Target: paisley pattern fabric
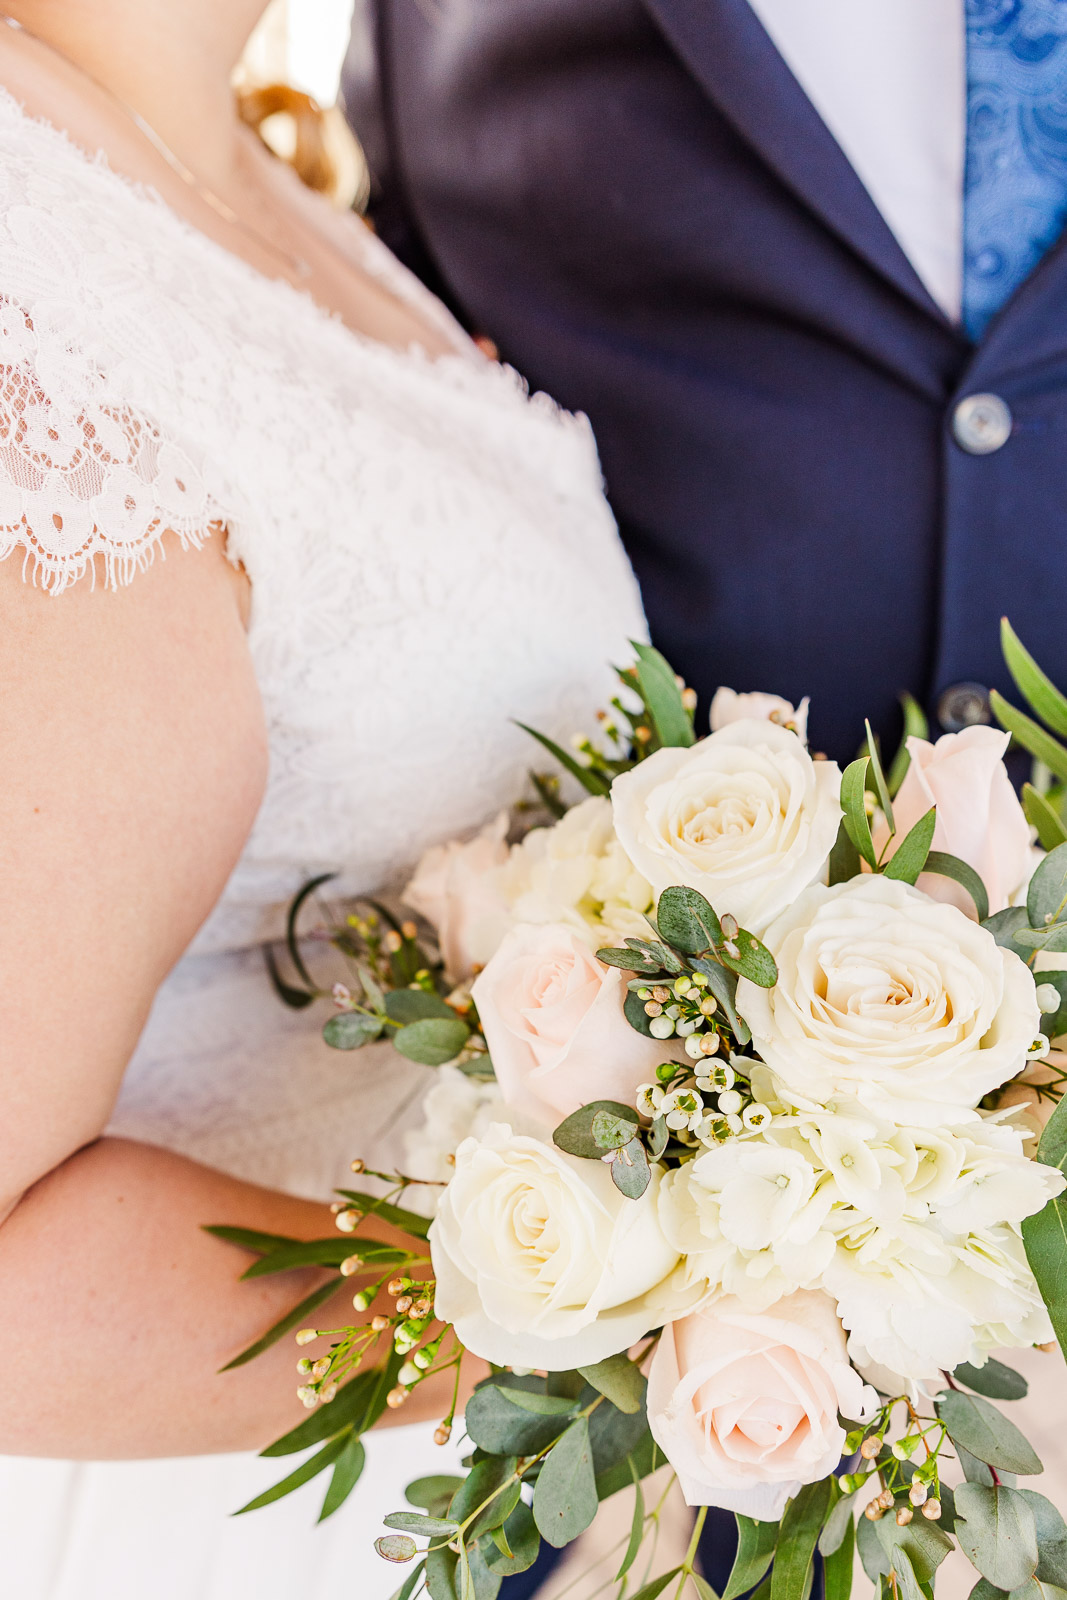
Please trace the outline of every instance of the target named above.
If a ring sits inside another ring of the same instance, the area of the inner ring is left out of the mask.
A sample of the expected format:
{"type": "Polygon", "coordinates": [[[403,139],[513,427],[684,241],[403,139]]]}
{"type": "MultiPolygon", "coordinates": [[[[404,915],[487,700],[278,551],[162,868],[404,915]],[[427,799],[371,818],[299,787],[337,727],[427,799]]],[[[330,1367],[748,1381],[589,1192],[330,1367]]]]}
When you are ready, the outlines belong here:
{"type": "Polygon", "coordinates": [[[1067,0],[966,0],[968,115],[964,218],[964,270],[963,321],[973,339],[980,339],[994,315],[1024,281],[1058,237],[1067,214],[1067,0]]]}

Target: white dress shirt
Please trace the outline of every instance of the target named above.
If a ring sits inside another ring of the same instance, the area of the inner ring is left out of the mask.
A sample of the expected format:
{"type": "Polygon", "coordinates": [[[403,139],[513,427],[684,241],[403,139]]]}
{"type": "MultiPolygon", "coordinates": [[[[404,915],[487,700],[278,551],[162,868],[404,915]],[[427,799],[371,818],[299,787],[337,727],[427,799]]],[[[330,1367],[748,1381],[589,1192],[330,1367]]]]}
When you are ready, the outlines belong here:
{"type": "Polygon", "coordinates": [[[764,27],[856,171],[933,298],[953,321],[960,317],[962,285],[963,181],[966,117],[964,0],[749,0],[764,27]]]}

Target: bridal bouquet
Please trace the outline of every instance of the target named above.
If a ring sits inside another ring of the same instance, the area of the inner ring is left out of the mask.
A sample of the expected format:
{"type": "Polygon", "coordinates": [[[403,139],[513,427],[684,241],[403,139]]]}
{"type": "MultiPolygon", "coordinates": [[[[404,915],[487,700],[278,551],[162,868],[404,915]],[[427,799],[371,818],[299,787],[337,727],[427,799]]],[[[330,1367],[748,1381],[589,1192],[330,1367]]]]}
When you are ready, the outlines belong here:
{"type": "MultiPolygon", "coordinates": [[[[1067,705],[1005,624],[1004,647],[1019,690],[1046,726],[996,698],[997,717],[1041,763],[1019,804],[1002,763],[1010,735],[979,726],[928,743],[917,706],[906,702],[909,736],[887,771],[873,738],[845,771],[806,748],[806,706],[719,690],[709,737],[695,739],[692,697],[657,653],[643,645],[598,733],[565,750],[540,739],[588,797],[565,810],[557,779],[535,779],[546,820],[512,843],[504,816],[476,838],[431,851],[405,893],[418,923],[364,906],[331,931],[352,970],[324,1032],[342,1050],[381,1038],[440,1071],[409,1145],[411,1173],[373,1175],[372,1190],[343,1191],[334,1209],[340,1237],[305,1243],[221,1227],[215,1231],[258,1254],[249,1276],[314,1263],[335,1269],[330,1279],[242,1359],[296,1327],[307,1421],[264,1453],[317,1452],[253,1505],[264,1504],[333,1466],[322,1515],[335,1510],[359,1478],[364,1430],[436,1372],[460,1373],[466,1351],[492,1365],[465,1406],[466,1475],[420,1479],[377,1544],[385,1559],[411,1565],[396,1600],[493,1600],[503,1578],[531,1566],[541,1541],[564,1547],[590,1526],[603,1499],[629,1488],[634,1514],[614,1579],[630,1600],[712,1591],[693,1565],[703,1509],[683,1565],[654,1575],[645,1550],[658,1518],[641,1485],[666,1462],[691,1506],[734,1511],[740,1546],[724,1600],[757,1590],[770,1600],[806,1600],[820,1551],[828,1600],[849,1600],[855,1549],[882,1595],[928,1600],[939,1564],[957,1543],[978,1570],[980,1599],[1043,1600],[1067,1589],[1067,1524],[1047,1498],[1015,1481],[1042,1471],[1034,1450],[997,1404],[1025,1394],[1024,1379],[990,1352],[1067,1339],[1067,1112],[1060,1099],[1067,1060],[1049,1042],[1067,1031],[1067,748],[1067,705]],[[320,1331],[311,1320],[341,1275],[353,1280],[359,1325],[320,1331]],[[372,1237],[375,1217],[402,1228],[412,1244],[372,1237]]],[[[283,985],[292,1004],[315,997],[294,931],[290,946],[305,988],[283,985]]],[[[455,1403],[436,1434],[443,1443],[455,1425],[455,1403]]]]}

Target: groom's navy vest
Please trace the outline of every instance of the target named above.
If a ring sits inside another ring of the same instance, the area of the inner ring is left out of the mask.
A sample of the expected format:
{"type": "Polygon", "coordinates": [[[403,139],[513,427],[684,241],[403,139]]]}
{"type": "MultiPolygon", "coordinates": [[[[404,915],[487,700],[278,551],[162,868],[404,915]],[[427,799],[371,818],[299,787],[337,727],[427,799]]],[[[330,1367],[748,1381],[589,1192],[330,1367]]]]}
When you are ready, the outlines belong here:
{"type": "Polygon", "coordinates": [[[437,271],[455,303],[535,385],[593,419],[613,505],[641,583],[654,638],[705,696],[718,683],[812,697],[812,742],[839,757],[854,753],[865,713],[891,734],[896,692],[908,688],[935,706],[947,687],[968,682],[1005,687],[997,624],[1006,612],[1049,671],[1067,684],[1067,252],[1059,244],[973,348],[936,307],[858,178],[744,0],[361,0],[345,95],[379,185],[378,221],[385,238],[425,272],[437,271]],[[1011,435],[988,454],[964,407],[961,446],[952,434],[959,403],[975,393],[997,395],[1011,412],[1011,435]]]}

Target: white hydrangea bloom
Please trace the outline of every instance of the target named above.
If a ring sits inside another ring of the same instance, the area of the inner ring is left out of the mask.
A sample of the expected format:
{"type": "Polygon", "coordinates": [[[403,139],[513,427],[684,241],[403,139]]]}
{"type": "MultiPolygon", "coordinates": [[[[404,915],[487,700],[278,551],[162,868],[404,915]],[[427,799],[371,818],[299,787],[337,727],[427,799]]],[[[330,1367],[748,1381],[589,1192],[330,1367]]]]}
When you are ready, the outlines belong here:
{"type": "Polygon", "coordinates": [[[434,1080],[422,1103],[423,1119],[420,1125],[407,1131],[404,1137],[404,1160],[406,1174],[427,1181],[427,1187],[417,1186],[406,1191],[403,1204],[423,1215],[432,1216],[442,1193],[441,1185],[450,1181],[454,1170],[453,1159],[458,1146],[469,1137],[480,1137],[492,1123],[502,1119],[503,1100],[496,1082],[480,1081],[470,1077],[451,1064],[438,1068],[434,1080]]]}

